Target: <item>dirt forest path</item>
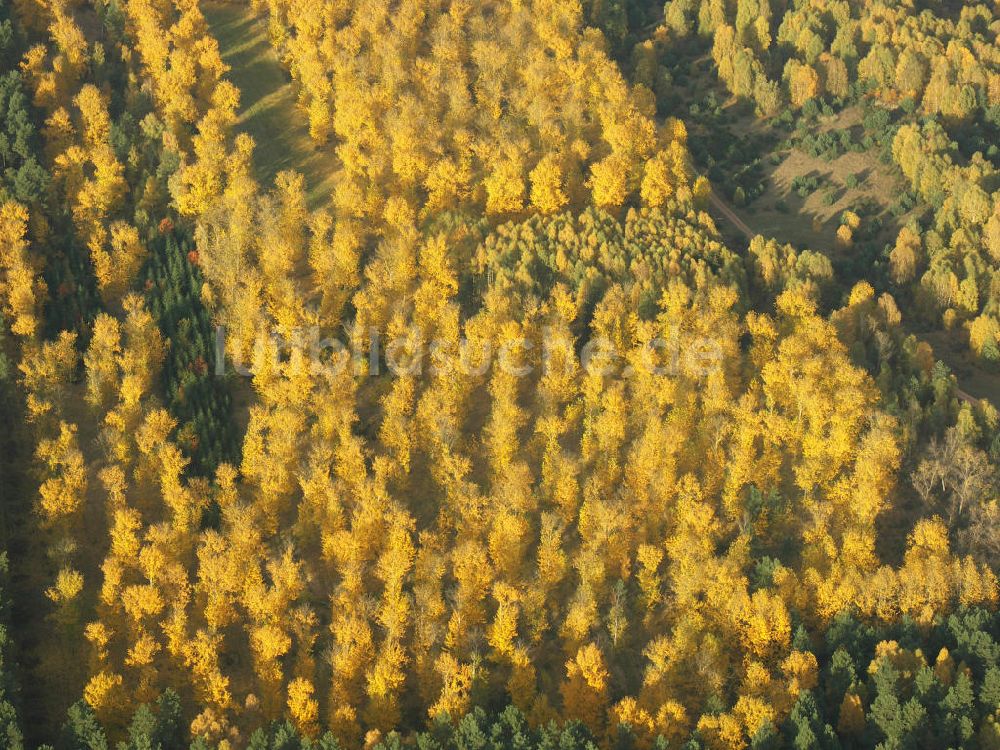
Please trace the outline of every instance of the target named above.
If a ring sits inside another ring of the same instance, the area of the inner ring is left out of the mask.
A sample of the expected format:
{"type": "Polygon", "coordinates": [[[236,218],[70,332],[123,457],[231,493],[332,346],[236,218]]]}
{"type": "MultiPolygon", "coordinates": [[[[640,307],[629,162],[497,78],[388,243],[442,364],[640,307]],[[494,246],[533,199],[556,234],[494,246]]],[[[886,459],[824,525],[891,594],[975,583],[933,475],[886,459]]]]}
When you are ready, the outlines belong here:
{"type": "Polygon", "coordinates": [[[255,175],[263,189],[272,186],[276,175],[283,170],[294,170],[304,176],[311,208],[317,208],[328,200],[332,192],[332,176],[338,164],[331,144],[317,149],[310,137],[306,116],[297,105],[295,87],[268,40],[266,23],[246,5],[209,0],[200,4],[211,31],[218,43],[223,60],[231,69],[226,77],[241,90],[241,108],[237,129],[252,135],[256,144],[254,157],[255,175]]]}
{"type": "Polygon", "coordinates": [[[746,236],[747,240],[751,240],[757,235],[723,200],[714,190],[710,195],[710,201],[713,207],[718,211],[737,229],[746,236]]]}

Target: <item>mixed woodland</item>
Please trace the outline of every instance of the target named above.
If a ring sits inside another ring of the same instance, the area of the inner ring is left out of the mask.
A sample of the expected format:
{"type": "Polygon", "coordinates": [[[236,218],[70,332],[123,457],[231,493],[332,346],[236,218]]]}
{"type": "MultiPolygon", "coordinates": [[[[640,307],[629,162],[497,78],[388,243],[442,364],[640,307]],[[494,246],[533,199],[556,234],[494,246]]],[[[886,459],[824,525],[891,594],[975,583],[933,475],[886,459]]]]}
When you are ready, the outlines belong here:
{"type": "Polygon", "coordinates": [[[1000,362],[1000,5],[983,0],[422,0],[255,0],[225,5],[265,32],[267,51],[296,95],[289,112],[330,167],[328,197],[293,168],[264,181],[259,163],[274,143],[247,125],[253,92],[241,91],[208,15],[222,0],[0,0],[0,419],[0,747],[66,750],[673,750],[767,748],[1000,748],[1000,410],[965,380],[998,378],[1000,362]],[[817,174],[798,174],[773,210],[816,232],[815,244],[753,222],[776,187],[773,168],[790,152],[823,164],[855,156],[898,189],[882,195],[852,172],[839,194],[817,174]],[[822,189],[832,207],[864,195],[823,226],[797,207],[822,189]],[[515,368],[479,363],[485,352],[503,352],[515,368]],[[389,368],[386,340],[411,366],[389,368]],[[590,356],[599,341],[617,355],[590,356]]]}

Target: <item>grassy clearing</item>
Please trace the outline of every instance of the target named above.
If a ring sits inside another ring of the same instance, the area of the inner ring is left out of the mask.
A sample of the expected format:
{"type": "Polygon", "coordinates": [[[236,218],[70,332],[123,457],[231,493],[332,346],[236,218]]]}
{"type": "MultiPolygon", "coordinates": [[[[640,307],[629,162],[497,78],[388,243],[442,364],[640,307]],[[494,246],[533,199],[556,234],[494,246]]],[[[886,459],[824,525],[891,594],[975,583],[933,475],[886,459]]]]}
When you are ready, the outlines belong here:
{"type": "Polygon", "coordinates": [[[247,6],[213,1],[202,3],[202,9],[213,35],[218,41],[223,60],[231,69],[226,77],[241,90],[241,111],[237,127],[252,136],[256,143],[254,162],[257,181],[263,186],[270,186],[279,172],[292,169],[304,175],[311,207],[316,207],[327,201],[332,191],[332,176],[337,166],[332,146],[317,148],[309,136],[307,119],[298,107],[294,86],[270,44],[265,23],[256,17],[247,6]]]}
{"type": "MultiPolygon", "coordinates": [[[[777,152],[780,161],[773,163],[767,162],[766,191],[748,207],[734,209],[737,215],[762,234],[804,248],[816,250],[834,256],[845,251],[837,243],[836,235],[842,214],[866,203],[878,206],[876,214],[885,224],[884,236],[891,239],[898,231],[899,222],[889,211],[890,204],[906,189],[901,177],[891,168],[880,162],[876,155],[870,152],[849,152],[831,161],[811,156],[796,148],[777,152]],[[795,179],[814,177],[820,181],[821,187],[804,199],[793,190],[795,179]],[[848,183],[852,174],[857,180],[857,185],[851,188],[848,183]],[[827,195],[832,195],[834,199],[831,203],[827,195]]],[[[826,120],[818,130],[838,130],[856,126],[860,116],[853,108],[826,120]]],[[[761,127],[759,123],[739,123],[745,128],[761,127]]]]}
{"type": "MultiPolygon", "coordinates": [[[[757,232],[785,243],[822,252],[834,258],[843,256],[844,250],[836,243],[841,214],[870,203],[869,219],[877,216],[885,228],[873,239],[891,241],[900,223],[888,210],[905,188],[897,171],[881,162],[877,151],[848,151],[830,162],[786,143],[795,138],[775,121],[758,119],[750,105],[731,95],[717,78],[711,56],[700,55],[673,70],[678,88],[672,101],[667,102],[664,113],[681,117],[687,123],[697,165],[708,174],[721,200],[734,210],[736,217],[757,232]],[[795,190],[797,180],[813,177],[820,186],[804,199],[795,190]],[[750,203],[737,206],[736,184],[742,188],[750,203]]],[[[855,142],[864,137],[862,108],[855,106],[832,116],[820,117],[812,129],[813,136],[832,131],[851,131],[855,142]]],[[[726,236],[742,244],[742,231],[722,212],[725,219],[720,226],[726,236]]]]}

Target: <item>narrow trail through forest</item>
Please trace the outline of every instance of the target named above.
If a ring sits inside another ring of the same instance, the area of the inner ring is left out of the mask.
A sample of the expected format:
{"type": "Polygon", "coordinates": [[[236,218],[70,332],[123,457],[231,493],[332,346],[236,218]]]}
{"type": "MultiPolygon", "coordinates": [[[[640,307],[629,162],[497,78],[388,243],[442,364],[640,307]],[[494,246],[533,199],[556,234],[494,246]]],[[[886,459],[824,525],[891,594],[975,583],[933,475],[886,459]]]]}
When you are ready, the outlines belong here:
{"type": "Polygon", "coordinates": [[[253,137],[256,144],[254,157],[255,175],[262,187],[272,187],[276,175],[283,170],[293,170],[304,175],[310,208],[317,208],[330,198],[337,161],[332,144],[317,148],[310,137],[307,118],[298,106],[294,85],[270,43],[265,22],[246,5],[211,0],[200,5],[208,23],[210,31],[218,42],[223,60],[231,69],[226,78],[239,88],[241,93],[241,108],[237,128],[253,137]]]}
{"type": "Polygon", "coordinates": [[[746,236],[748,241],[752,240],[756,234],[724,201],[714,189],[710,195],[710,202],[733,226],[746,236]]]}

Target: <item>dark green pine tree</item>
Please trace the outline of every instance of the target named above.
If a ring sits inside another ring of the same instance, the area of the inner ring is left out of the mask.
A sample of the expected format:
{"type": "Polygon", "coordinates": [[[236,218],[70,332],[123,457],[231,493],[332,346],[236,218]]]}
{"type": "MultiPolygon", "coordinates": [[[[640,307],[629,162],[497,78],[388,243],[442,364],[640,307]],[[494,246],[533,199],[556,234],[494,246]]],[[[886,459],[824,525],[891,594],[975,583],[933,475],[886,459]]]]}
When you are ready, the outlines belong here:
{"type": "Polygon", "coordinates": [[[963,745],[971,739],[975,731],[975,697],[971,678],[965,672],[959,672],[955,678],[954,682],[939,705],[939,721],[942,737],[947,745],[951,747],[958,747],[963,745]]]}
{"type": "Polygon", "coordinates": [[[751,750],[779,750],[783,745],[782,738],[777,729],[772,723],[768,722],[761,726],[752,738],[750,744],[751,750]]]}
{"type": "Polygon", "coordinates": [[[81,700],[71,706],[56,745],[56,750],[108,750],[109,746],[107,738],[90,706],[81,700]]]}
{"type": "Polygon", "coordinates": [[[979,690],[978,698],[981,714],[988,715],[1000,710],[1000,667],[996,666],[991,666],[987,670],[979,690]]]}
{"type": "Polygon", "coordinates": [[[796,748],[796,750],[839,750],[841,746],[833,727],[825,720],[815,696],[812,691],[802,691],[789,716],[782,726],[783,746],[796,748]]]}
{"type": "Polygon", "coordinates": [[[127,739],[118,745],[118,750],[184,750],[189,746],[179,698],[173,690],[168,689],[158,699],[155,713],[150,705],[140,706],[135,713],[127,733],[127,739]]]}
{"type": "MultiPolygon", "coordinates": [[[[318,739],[314,740],[300,736],[291,723],[287,721],[276,721],[266,728],[259,729],[252,735],[246,750],[342,750],[338,741],[330,732],[318,739]]],[[[191,745],[191,750],[212,750],[204,743],[197,740],[191,745]]]]}
{"type": "Polygon", "coordinates": [[[1000,645],[991,633],[996,633],[998,626],[996,616],[980,608],[959,612],[949,617],[947,627],[951,637],[956,642],[952,653],[956,661],[964,661],[972,666],[975,675],[984,675],[990,667],[1000,666],[1000,645]]]}
{"type": "Polygon", "coordinates": [[[931,734],[931,727],[927,709],[916,695],[904,701],[905,696],[901,695],[899,674],[893,666],[884,660],[873,678],[875,694],[869,713],[869,726],[878,742],[886,747],[901,748],[918,748],[931,734]]]}

